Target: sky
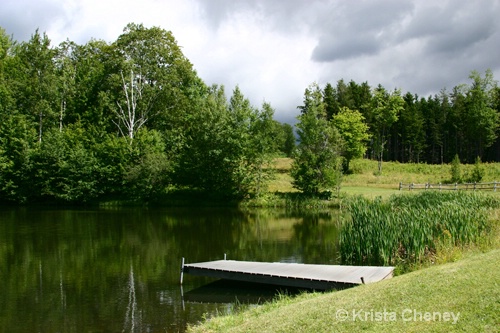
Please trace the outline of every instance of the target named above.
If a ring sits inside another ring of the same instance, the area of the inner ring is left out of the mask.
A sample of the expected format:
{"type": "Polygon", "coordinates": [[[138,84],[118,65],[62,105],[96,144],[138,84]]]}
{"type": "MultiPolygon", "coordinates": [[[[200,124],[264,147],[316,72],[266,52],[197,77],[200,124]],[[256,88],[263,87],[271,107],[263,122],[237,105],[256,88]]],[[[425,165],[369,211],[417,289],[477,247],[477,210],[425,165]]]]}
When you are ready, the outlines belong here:
{"type": "Polygon", "coordinates": [[[445,87],[449,92],[457,85],[470,82],[469,75],[473,69],[482,74],[488,69],[492,70],[495,79],[500,79],[500,0],[275,0],[2,0],[0,12],[0,26],[17,41],[27,41],[37,28],[46,33],[54,46],[68,39],[83,45],[92,38],[114,42],[128,23],[142,23],[147,27],[157,26],[172,32],[183,51],[205,83],[223,85],[229,93],[237,86],[256,108],[268,101],[276,111],[276,119],[294,124],[306,88],[316,81],[322,88],[328,82],[334,85],[341,79],[345,81],[366,82],[373,87],[380,84],[389,90],[398,89],[425,97],[436,94],[445,87]]]}

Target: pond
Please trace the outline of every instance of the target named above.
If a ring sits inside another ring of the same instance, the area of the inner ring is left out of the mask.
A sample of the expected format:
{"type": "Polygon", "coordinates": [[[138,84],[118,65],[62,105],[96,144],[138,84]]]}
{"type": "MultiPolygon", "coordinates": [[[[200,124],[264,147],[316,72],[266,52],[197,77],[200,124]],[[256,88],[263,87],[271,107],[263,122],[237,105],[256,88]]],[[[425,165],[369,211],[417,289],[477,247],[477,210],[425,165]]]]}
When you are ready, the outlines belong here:
{"type": "Polygon", "coordinates": [[[199,322],[203,317],[231,311],[235,304],[247,300],[253,302],[264,299],[265,288],[218,282],[212,283],[213,279],[184,275],[182,288],[180,284],[180,267],[183,256],[188,263],[222,259],[226,253],[228,259],[271,262],[291,262],[315,264],[338,264],[338,211],[295,211],[262,209],[245,211],[225,208],[101,208],[97,209],[9,208],[0,208],[0,328],[6,332],[183,332],[187,325],[199,322]]]}

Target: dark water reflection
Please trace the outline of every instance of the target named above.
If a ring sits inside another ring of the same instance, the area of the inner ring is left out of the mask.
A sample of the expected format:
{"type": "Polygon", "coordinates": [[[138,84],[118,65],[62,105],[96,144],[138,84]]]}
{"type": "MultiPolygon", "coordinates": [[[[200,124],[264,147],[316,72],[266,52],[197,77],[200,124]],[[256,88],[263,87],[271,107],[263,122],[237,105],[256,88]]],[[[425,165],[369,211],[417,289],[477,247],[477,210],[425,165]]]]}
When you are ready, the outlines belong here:
{"type": "Polygon", "coordinates": [[[229,259],[242,260],[337,264],[338,213],[334,211],[320,212],[289,212],[282,210],[257,210],[245,212],[229,209],[121,209],[100,209],[80,210],[25,208],[0,208],[0,332],[183,332],[187,324],[198,322],[204,315],[232,311],[231,295],[247,291],[244,286],[233,286],[223,292],[215,291],[222,298],[204,298],[202,303],[194,298],[199,288],[214,280],[185,275],[182,291],[179,284],[181,258],[185,257],[188,262],[195,262],[222,259],[225,252],[229,259]]]}

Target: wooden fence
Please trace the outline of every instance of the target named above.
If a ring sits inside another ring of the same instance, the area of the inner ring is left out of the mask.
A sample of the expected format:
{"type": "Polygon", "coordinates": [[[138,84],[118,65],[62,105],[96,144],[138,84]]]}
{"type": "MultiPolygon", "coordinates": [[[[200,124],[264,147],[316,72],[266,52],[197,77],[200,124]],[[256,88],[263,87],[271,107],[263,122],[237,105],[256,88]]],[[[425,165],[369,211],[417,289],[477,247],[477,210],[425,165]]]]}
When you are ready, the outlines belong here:
{"type": "Polygon", "coordinates": [[[399,185],[399,190],[435,190],[483,190],[496,192],[498,187],[499,189],[500,183],[496,181],[488,183],[465,183],[443,184],[440,183],[436,184],[427,183],[423,184],[419,184],[411,183],[407,184],[400,182],[399,185]]]}

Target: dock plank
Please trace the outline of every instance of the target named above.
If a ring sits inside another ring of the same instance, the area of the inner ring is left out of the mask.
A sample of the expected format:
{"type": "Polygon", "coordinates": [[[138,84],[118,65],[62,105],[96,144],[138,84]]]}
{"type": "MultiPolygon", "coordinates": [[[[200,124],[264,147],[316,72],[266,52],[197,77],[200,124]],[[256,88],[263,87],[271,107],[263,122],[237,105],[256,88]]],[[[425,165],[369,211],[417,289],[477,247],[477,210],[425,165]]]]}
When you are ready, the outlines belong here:
{"type": "Polygon", "coordinates": [[[286,286],[320,289],[329,289],[338,287],[343,285],[350,286],[365,283],[371,283],[383,280],[392,277],[395,267],[366,266],[328,265],[321,265],[290,263],[276,263],[227,260],[213,261],[189,264],[185,264],[182,268],[183,272],[193,275],[206,276],[225,279],[274,284],[286,286]]]}

